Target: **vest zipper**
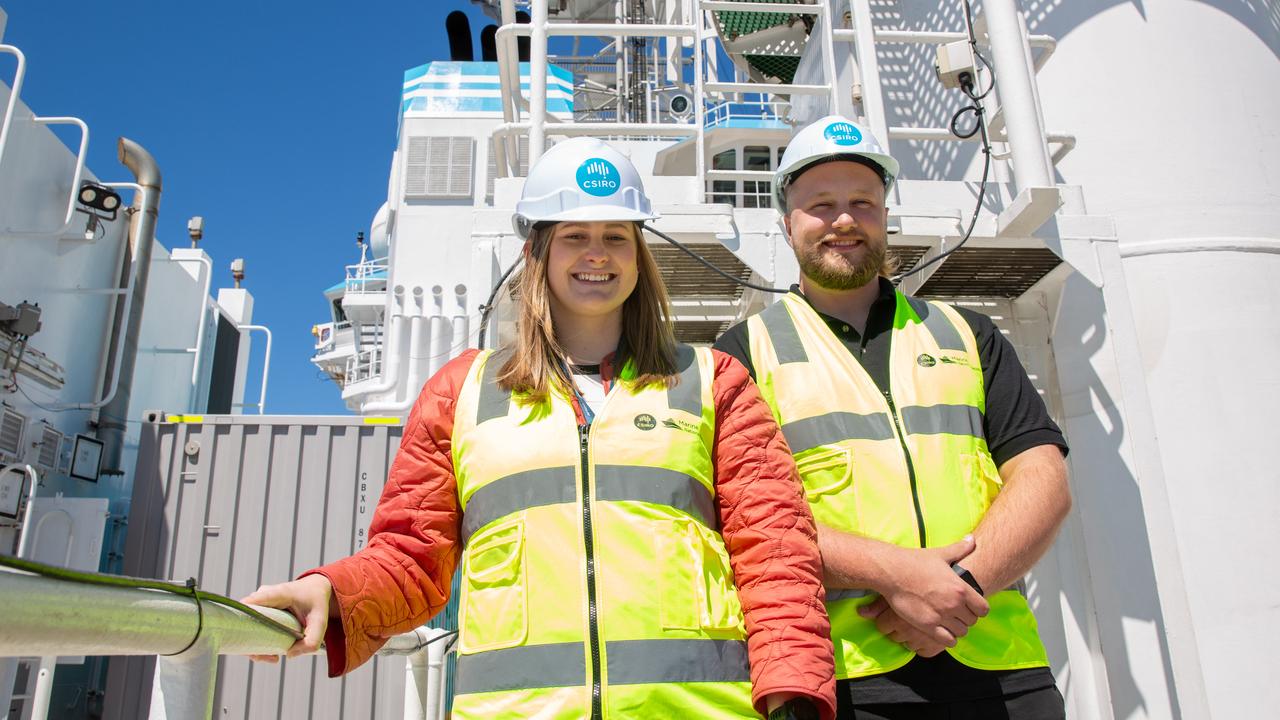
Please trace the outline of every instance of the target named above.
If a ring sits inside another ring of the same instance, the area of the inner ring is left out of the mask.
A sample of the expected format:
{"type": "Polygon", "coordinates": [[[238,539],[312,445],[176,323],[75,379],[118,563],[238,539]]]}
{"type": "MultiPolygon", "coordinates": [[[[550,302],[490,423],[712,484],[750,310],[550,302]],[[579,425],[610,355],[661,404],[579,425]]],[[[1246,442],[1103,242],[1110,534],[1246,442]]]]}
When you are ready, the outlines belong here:
{"type": "Polygon", "coordinates": [[[589,473],[588,443],[590,424],[579,425],[581,468],[581,484],[583,500],[583,524],[586,560],[586,570],[588,601],[589,637],[592,666],[592,704],[591,717],[596,720],[602,717],[602,691],[596,581],[595,573],[589,473]]]}
{"type": "Polygon", "coordinates": [[[918,492],[917,481],[911,456],[905,441],[905,436],[898,419],[898,415],[895,403],[889,391],[884,391],[883,394],[888,404],[895,431],[905,458],[918,530],[920,547],[927,547],[925,526],[918,492]]]}

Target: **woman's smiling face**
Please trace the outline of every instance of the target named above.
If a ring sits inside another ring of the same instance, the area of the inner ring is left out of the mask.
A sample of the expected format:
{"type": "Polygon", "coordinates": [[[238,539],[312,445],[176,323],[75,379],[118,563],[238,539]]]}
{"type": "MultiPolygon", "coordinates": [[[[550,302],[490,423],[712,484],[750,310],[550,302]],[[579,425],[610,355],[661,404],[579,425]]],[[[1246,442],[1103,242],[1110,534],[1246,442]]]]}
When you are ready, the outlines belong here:
{"type": "Polygon", "coordinates": [[[628,222],[561,222],[552,229],[547,261],[547,278],[553,315],[563,319],[566,314],[584,318],[602,316],[621,311],[622,305],[635,289],[638,278],[635,224],[628,222]]]}

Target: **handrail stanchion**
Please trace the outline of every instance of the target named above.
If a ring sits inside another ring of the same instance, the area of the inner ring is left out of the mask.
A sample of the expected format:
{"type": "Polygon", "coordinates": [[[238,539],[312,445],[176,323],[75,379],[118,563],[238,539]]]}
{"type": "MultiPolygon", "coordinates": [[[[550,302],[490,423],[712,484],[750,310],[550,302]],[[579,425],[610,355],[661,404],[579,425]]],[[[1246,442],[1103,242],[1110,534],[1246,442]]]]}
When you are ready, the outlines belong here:
{"type": "Polygon", "coordinates": [[[32,122],[45,125],[60,124],[77,125],[81,131],[81,138],[66,211],[64,221],[64,229],[70,224],[74,214],[75,204],[79,191],[87,154],[87,149],[89,138],[89,128],[83,120],[73,117],[35,117],[32,122]]]}
{"type": "Polygon", "coordinates": [[[270,329],[262,325],[247,325],[238,325],[237,329],[243,331],[262,331],[266,336],[266,343],[265,354],[262,378],[260,390],[260,399],[257,405],[259,415],[265,414],[265,401],[267,386],[269,366],[271,357],[272,341],[272,335],[270,329]]]}
{"type": "Polygon", "coordinates": [[[19,101],[26,68],[26,61],[25,56],[19,48],[11,45],[0,44],[0,53],[13,55],[17,60],[17,64],[9,98],[7,102],[3,119],[0,123],[0,166],[2,166],[4,153],[9,137],[13,116],[19,101]]]}

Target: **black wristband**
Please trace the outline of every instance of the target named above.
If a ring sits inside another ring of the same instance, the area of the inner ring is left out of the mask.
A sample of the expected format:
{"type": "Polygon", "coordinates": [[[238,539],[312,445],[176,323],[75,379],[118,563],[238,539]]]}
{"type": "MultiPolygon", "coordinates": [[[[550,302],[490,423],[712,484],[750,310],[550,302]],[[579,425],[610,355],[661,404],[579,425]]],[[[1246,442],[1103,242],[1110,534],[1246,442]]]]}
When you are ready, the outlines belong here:
{"type": "Polygon", "coordinates": [[[985,596],[983,589],[971,573],[958,563],[954,563],[950,566],[956,574],[963,580],[976,592],[981,596],[985,596]]]}
{"type": "Polygon", "coordinates": [[[818,720],[819,716],[817,709],[809,698],[797,697],[789,700],[773,710],[768,716],[768,720],[818,720]]]}

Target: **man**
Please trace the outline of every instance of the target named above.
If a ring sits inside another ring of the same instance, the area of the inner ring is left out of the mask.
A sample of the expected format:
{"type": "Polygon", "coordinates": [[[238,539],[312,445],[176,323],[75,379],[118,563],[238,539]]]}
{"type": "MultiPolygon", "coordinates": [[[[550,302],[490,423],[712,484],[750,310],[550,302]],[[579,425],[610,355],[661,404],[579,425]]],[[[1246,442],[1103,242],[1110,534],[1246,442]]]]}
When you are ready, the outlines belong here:
{"type": "Polygon", "coordinates": [[[1065,713],[1030,611],[1018,587],[1020,579],[1047,550],[1071,504],[1064,460],[1066,444],[1008,343],[985,315],[899,294],[888,278],[885,196],[900,168],[869,132],[849,120],[832,115],[800,131],[787,148],[774,179],[774,198],[801,269],[800,284],[770,308],[728,330],[715,346],[743,361],[761,388],[789,442],[818,525],[835,651],[840,718],[1061,718],[1065,713]]]}

